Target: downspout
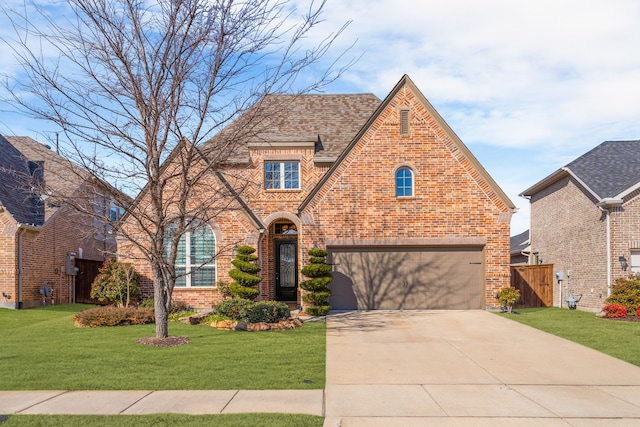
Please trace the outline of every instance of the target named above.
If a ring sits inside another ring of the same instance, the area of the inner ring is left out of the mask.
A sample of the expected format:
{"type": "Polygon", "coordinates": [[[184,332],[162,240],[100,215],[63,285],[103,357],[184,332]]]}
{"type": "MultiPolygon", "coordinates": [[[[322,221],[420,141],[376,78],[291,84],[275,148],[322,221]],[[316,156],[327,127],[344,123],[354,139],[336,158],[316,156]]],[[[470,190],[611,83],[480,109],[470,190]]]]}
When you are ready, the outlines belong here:
{"type": "Polygon", "coordinates": [[[623,199],[604,198],[596,205],[600,210],[605,213],[606,217],[606,245],[607,267],[607,297],[609,297],[611,293],[612,272],[611,255],[611,224],[610,220],[611,208],[620,206],[623,202],[623,199]]]}
{"type": "Polygon", "coordinates": [[[18,296],[17,309],[23,309],[23,238],[22,240],[23,234],[26,232],[26,228],[23,227],[22,224],[18,224],[18,287],[18,296]]]}

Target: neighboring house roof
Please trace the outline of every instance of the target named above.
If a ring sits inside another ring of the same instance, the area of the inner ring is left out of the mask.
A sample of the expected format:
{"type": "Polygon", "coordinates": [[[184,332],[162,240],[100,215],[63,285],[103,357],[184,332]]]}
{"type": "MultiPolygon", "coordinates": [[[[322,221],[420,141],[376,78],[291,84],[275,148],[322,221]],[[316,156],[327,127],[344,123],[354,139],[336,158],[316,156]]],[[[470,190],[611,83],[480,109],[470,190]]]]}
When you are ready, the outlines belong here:
{"type": "Polygon", "coordinates": [[[341,163],[349,154],[349,153],[374,123],[403,87],[409,87],[427,111],[443,131],[463,154],[477,173],[482,177],[490,189],[495,195],[512,212],[516,209],[513,203],[459,138],[435,109],[413,82],[408,75],[404,75],[388,95],[371,115],[346,147],[342,151],[337,159],[330,169],[322,178],[301,204],[298,209],[298,212],[303,212],[322,188],[329,180],[334,172],[339,168],[341,163]]]}
{"type": "Polygon", "coordinates": [[[58,209],[60,205],[43,202],[45,198],[30,189],[34,184],[31,180],[32,171],[29,164],[39,166],[39,172],[46,188],[50,190],[54,196],[69,196],[81,186],[85,175],[82,170],[46,146],[28,137],[12,136],[0,137],[0,195],[0,201],[14,218],[16,222],[26,224],[41,225],[58,209]]]}
{"type": "Polygon", "coordinates": [[[31,184],[27,160],[22,153],[5,138],[0,135],[0,204],[4,207],[17,223],[35,225],[42,225],[43,219],[37,202],[34,198],[30,188],[31,184]]]}
{"type": "Polygon", "coordinates": [[[630,140],[628,141],[605,141],[596,147],[540,181],[520,194],[522,196],[530,196],[545,188],[549,185],[567,176],[572,176],[599,201],[606,199],[620,199],[631,192],[640,187],[640,140],[630,140]]]}
{"type": "Polygon", "coordinates": [[[529,230],[523,232],[510,238],[510,255],[518,255],[525,251],[530,249],[529,230]]]}

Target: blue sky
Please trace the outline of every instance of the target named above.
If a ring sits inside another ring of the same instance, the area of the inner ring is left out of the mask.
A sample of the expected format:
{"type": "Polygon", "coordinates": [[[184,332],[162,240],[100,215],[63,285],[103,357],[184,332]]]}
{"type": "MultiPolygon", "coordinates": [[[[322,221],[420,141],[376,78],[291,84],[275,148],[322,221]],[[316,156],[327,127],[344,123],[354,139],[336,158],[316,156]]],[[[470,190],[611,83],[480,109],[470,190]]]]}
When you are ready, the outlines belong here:
{"type": "MultiPolygon", "coordinates": [[[[407,73],[520,210],[512,219],[512,235],[528,229],[529,205],[517,194],[604,140],[640,139],[640,2],[633,0],[486,0],[479,2],[464,0],[402,2],[387,0],[328,0],[325,9],[325,20],[307,40],[311,45],[348,21],[352,21],[334,47],[337,52],[356,42],[350,53],[361,58],[341,78],[326,89],[326,93],[350,93],[371,92],[383,99],[403,75],[407,73]]],[[[25,135],[44,142],[54,131],[48,126],[2,112],[0,116],[0,134],[25,135]]],[[[6,47],[0,47],[4,59],[0,71],[12,73],[6,47]]],[[[302,11],[308,7],[309,1],[295,0],[302,11]]]]}

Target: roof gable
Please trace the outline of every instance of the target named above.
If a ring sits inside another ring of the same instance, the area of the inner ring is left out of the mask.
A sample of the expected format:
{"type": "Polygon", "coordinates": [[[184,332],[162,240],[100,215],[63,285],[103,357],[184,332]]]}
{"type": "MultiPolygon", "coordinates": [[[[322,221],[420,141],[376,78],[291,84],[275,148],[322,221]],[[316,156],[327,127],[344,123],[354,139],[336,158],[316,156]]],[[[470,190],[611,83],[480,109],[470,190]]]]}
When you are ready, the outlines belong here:
{"type": "Polygon", "coordinates": [[[473,155],[424,96],[407,75],[404,75],[394,88],[367,121],[350,143],[342,152],[337,160],[300,205],[298,211],[302,212],[312,201],[332,177],[340,169],[341,165],[363,137],[375,124],[383,113],[403,89],[407,89],[412,92],[422,106],[433,120],[432,126],[437,129],[437,133],[442,133],[456,148],[459,156],[458,161],[465,166],[468,172],[492,201],[512,213],[516,207],[495,182],[473,155]]]}
{"type": "Polygon", "coordinates": [[[530,196],[542,190],[551,184],[568,175],[574,177],[576,181],[599,200],[623,197],[640,185],[640,140],[630,140],[628,141],[606,141],[574,160],[562,168],[556,171],[523,192],[520,196],[530,196]]]}

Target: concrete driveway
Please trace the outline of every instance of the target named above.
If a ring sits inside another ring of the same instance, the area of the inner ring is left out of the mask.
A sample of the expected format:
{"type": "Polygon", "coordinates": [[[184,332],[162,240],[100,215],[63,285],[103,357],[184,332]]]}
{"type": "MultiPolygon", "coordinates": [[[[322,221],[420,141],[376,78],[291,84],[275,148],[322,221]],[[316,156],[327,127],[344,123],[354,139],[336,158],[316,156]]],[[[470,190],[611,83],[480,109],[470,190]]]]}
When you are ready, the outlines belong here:
{"type": "Polygon", "coordinates": [[[381,311],[340,313],[327,316],[327,381],[325,395],[325,427],[459,425],[488,426],[604,426],[611,427],[640,425],[640,368],[574,343],[534,329],[485,311],[381,311]]]}

